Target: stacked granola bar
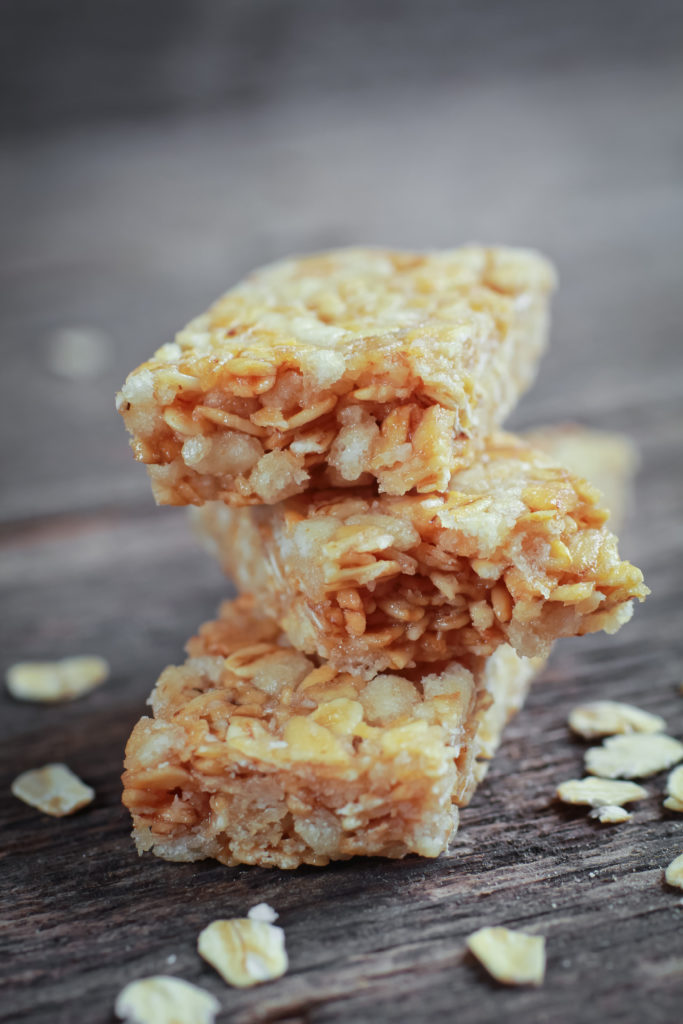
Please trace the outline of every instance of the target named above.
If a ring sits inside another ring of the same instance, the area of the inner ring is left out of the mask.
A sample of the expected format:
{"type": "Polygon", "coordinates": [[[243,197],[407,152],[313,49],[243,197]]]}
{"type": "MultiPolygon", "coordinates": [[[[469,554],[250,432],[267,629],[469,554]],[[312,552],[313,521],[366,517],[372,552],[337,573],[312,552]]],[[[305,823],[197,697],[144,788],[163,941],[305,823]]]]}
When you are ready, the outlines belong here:
{"type": "Polygon", "coordinates": [[[599,491],[552,456],[565,446],[575,463],[592,465],[620,496],[629,461],[614,442],[558,431],[524,440],[499,430],[503,419],[531,382],[546,341],[553,270],[545,259],[527,250],[473,247],[431,254],[353,248],[280,262],[247,278],[130,375],[117,399],[137,458],[147,464],[158,503],[194,505],[196,525],[242,593],[188,643],[188,661],[163,672],[150,698],[154,716],[137,724],[127,746],[123,800],[132,812],[137,846],[171,860],[216,859],[289,868],[362,854],[435,856],[444,850],[499,738],[557,638],[619,628],[647,593],[639,570],[620,559],[599,491]]]}

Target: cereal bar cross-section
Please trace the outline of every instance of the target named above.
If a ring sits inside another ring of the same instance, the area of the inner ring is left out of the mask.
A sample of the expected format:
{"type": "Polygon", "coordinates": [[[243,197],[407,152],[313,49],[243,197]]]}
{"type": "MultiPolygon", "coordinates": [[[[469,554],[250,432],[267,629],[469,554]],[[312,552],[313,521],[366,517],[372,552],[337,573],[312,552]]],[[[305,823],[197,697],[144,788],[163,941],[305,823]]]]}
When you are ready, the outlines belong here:
{"type": "Polygon", "coordinates": [[[617,630],[632,614],[632,599],[647,595],[640,570],[619,558],[616,538],[605,525],[608,514],[596,489],[514,435],[493,434],[475,465],[455,475],[446,494],[392,496],[366,491],[311,491],[272,507],[234,509],[215,502],[195,512],[200,528],[241,590],[254,593],[265,612],[277,618],[295,648],[322,656],[338,669],[370,674],[469,655],[488,656],[501,643],[510,643],[522,656],[545,656],[557,637],[617,630]]]}
{"type": "Polygon", "coordinates": [[[230,865],[241,863],[293,868],[303,863],[318,865],[359,854],[399,857],[412,852],[432,857],[444,850],[457,825],[457,806],[467,803],[486,766],[477,759],[491,756],[506,720],[520,705],[537,665],[503,646],[490,660],[472,659],[391,675],[379,674],[369,680],[336,670],[285,645],[277,628],[249,596],[223,604],[218,620],[206,624],[188,645],[188,661],[163,672],[150,699],[154,717],[140,719],[127,744],[123,801],[132,813],[136,846],[170,860],[189,861],[212,857],[230,865]]]}
{"type": "Polygon", "coordinates": [[[233,505],[272,504],[312,486],[341,486],[378,481],[379,491],[396,495],[444,490],[453,470],[472,464],[487,435],[497,427],[532,381],[547,337],[549,295],[554,285],[554,270],[542,256],[529,250],[472,246],[443,252],[421,253],[353,248],[282,261],[255,273],[222,297],[130,375],[116,399],[138,460],[147,464],[156,500],[161,504],[199,504],[216,499],[233,505]]]}

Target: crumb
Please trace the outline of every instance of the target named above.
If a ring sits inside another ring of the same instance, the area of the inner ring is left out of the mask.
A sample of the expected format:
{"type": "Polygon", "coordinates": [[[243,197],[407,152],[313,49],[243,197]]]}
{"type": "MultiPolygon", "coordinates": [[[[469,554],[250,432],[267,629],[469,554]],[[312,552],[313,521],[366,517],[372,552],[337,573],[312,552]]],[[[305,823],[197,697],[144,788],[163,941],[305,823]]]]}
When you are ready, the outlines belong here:
{"type": "Polygon", "coordinates": [[[271,924],[275,923],[279,916],[277,912],[267,903],[259,903],[249,909],[247,916],[250,920],[259,921],[271,924]]]}
{"type": "Polygon", "coordinates": [[[615,805],[606,805],[594,808],[589,812],[589,816],[597,820],[601,823],[614,824],[628,822],[632,821],[632,814],[623,807],[615,805]]]}

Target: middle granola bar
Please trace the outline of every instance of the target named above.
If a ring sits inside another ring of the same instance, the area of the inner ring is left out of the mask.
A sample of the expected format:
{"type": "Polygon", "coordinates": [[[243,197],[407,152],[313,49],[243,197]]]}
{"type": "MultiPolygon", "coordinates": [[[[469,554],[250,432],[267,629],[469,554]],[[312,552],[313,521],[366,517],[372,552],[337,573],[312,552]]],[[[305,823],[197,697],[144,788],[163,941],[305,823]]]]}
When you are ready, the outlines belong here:
{"type": "Polygon", "coordinates": [[[336,669],[370,674],[470,655],[488,656],[502,643],[509,643],[523,656],[545,655],[557,637],[616,630],[632,616],[632,599],[647,595],[640,570],[619,558],[616,538],[605,525],[608,513],[596,488],[513,435],[500,433],[490,438],[479,462],[454,476],[446,494],[387,496],[371,490],[309,492],[272,507],[234,509],[215,502],[195,512],[201,531],[241,590],[254,594],[263,611],[277,619],[296,649],[326,658],[336,669]]]}

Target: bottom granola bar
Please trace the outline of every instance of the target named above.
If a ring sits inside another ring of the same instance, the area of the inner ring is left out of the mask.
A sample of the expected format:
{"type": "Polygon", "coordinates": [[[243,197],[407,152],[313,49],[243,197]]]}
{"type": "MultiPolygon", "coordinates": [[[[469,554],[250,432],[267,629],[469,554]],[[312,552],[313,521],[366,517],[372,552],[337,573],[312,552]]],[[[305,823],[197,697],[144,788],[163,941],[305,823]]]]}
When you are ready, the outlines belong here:
{"type": "Polygon", "coordinates": [[[150,698],[154,718],[143,718],[134,729],[126,749],[123,803],[132,811],[136,846],[170,860],[187,861],[213,857],[229,865],[243,863],[292,868],[304,863],[316,865],[361,854],[400,857],[412,852],[433,858],[443,851],[457,826],[458,806],[467,803],[483,771],[480,759],[491,755],[507,718],[519,707],[537,665],[503,646],[493,657],[410,670],[396,675],[380,674],[369,680],[335,670],[284,645],[276,625],[264,618],[249,596],[222,605],[218,619],[203,626],[188,645],[188,661],[163,672],[150,698]]]}

